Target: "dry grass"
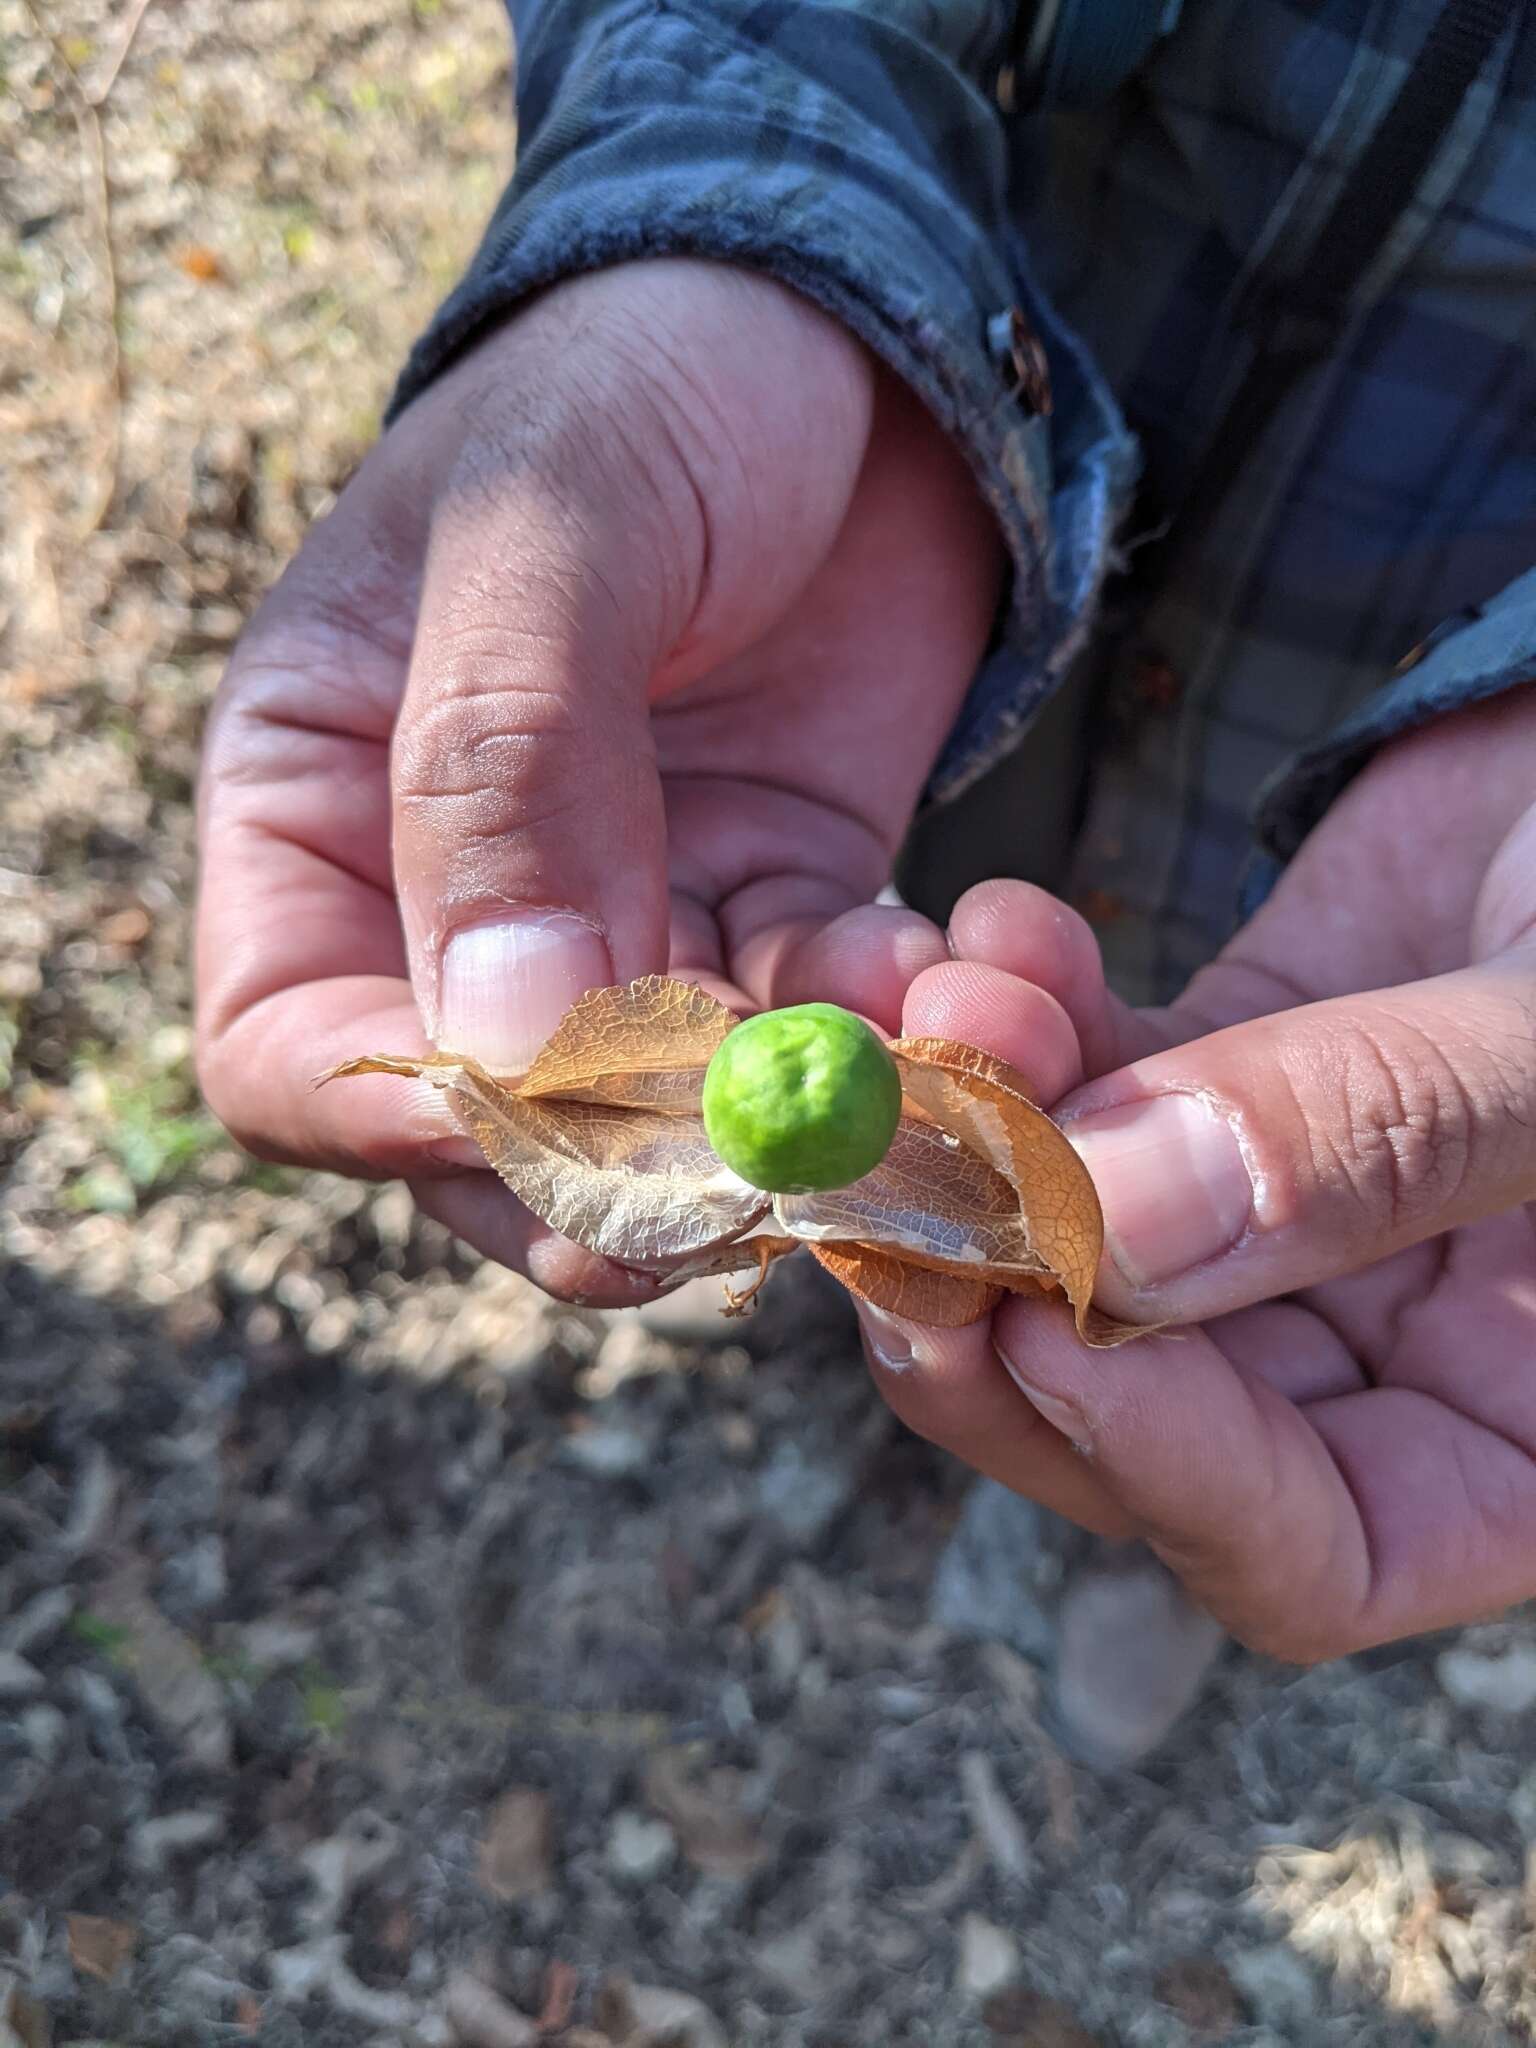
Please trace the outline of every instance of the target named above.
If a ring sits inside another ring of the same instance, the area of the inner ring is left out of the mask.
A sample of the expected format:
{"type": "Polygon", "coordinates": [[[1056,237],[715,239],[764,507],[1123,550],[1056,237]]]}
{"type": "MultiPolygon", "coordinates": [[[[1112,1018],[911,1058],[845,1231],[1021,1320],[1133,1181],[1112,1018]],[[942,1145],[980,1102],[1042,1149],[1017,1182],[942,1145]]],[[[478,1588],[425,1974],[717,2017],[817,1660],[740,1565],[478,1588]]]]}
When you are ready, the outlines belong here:
{"type": "Polygon", "coordinates": [[[495,0],[362,0],[151,3],[115,76],[134,6],[0,0],[0,203],[0,743],[4,774],[0,853],[0,1075],[14,1064],[18,1081],[0,1139],[13,1161],[44,1128],[69,1122],[73,1164],[57,1191],[129,1202],[102,1120],[128,1096],[172,1113],[196,1114],[185,1080],[185,977],[191,786],[201,714],[242,621],[373,438],[396,366],[463,260],[504,176],[511,146],[504,21],[495,0]],[[98,129],[110,212],[104,211],[95,148],[98,129]]]}
{"type": "MultiPolygon", "coordinates": [[[[301,1941],[289,1904],[360,1801],[388,1811],[396,1859],[342,1926],[358,1974],[428,2015],[464,1951],[530,2011],[569,1963],[589,1992],[612,1963],[704,1992],[738,2048],[953,2047],[1069,2038],[1161,2048],[1208,2040],[1500,2048],[1536,2037],[1529,1860],[1536,1842],[1536,1747],[1525,1717],[1454,1705],[1425,1650],[1294,1677],[1234,1659],[1166,1758],[1119,1787],[1044,1762],[981,1659],[917,1624],[959,1477],[895,1435],[837,1343],[791,1315],[722,1353],[558,1314],[413,1222],[403,1194],[250,1168],[201,1113],[190,1078],[187,997],[192,785],[201,715],[241,622],[373,437],[394,371],[493,203],[511,146],[498,0],[153,0],[96,116],[110,204],[110,267],[90,118],[134,12],[133,0],[0,0],[0,1509],[0,1612],[27,1601],[45,1693],[0,1739],[0,2029],[17,1953],[78,2034],[204,2048],[222,1968],[233,1983],[220,2019],[266,2043],[371,2041],[370,2024],[312,2004],[301,2025],[272,1992],[271,1948],[301,1941]],[[604,1875],[612,1817],[655,1792],[621,1752],[660,1717],[753,1801],[773,1874],[730,1883],[680,1867],[640,1899],[604,1875]],[[473,1879],[479,1816],[504,1784],[530,1775],[559,1792],[564,1832],[548,1899],[492,1916],[473,1879]],[[121,1638],[170,1614],[233,1748],[224,1777],[189,1775],[121,1638]],[[971,1849],[958,1760],[984,1752],[1040,1863],[1030,1891],[971,1849]],[[958,1929],[972,1911],[1010,1929],[1029,1985],[985,2025],[952,1988],[958,1929]],[[117,1993],[71,1974],[62,1910],[158,1920],[117,1993]],[[113,1843],[178,1806],[213,1815],[195,1890],[148,1878],[113,1843]],[[769,1512],[797,1458],[848,1489],[836,1526],[790,1545],[769,1512]],[[640,1445],[635,1475],[606,1482],[575,1455],[591,1422],[640,1445]],[[283,1629],[312,1637],[325,1666],[265,1679],[252,1661],[283,1629]],[[103,1623],[90,1602],[137,1572],[126,1623],[103,1623]],[[62,1587],[76,1621],[40,1625],[62,1587]]],[[[1532,1636],[1522,1618],[1480,1633],[1489,1649],[1532,1636]]]]}

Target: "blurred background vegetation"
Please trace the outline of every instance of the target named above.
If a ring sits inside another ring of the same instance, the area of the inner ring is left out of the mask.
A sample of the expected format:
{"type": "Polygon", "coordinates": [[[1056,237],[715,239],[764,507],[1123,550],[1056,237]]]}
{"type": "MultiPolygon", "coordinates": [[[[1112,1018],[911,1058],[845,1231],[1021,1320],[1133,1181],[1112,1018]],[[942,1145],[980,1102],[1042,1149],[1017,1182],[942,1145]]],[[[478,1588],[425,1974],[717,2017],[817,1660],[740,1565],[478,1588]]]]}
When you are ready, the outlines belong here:
{"type": "Polygon", "coordinates": [[[0,1156],[24,1209],[132,1213],[174,1187],[279,1184],[236,1159],[195,1101],[186,1030],[192,786],[200,718],[242,621],[372,440],[395,368],[463,261],[504,177],[511,150],[505,16],[494,0],[151,0],[147,7],[95,0],[0,0],[0,1085],[0,1156]]]}
{"type": "MultiPolygon", "coordinates": [[[[230,1147],[196,1098],[188,1010],[195,759],[203,712],[244,619],[369,445],[402,355],[462,265],[512,154],[504,15],[485,0],[0,0],[0,2041],[184,2048],[553,2040],[730,2048],[1307,2048],[1508,2048],[1536,2037],[1536,1640],[1529,1615],[1298,1676],[1234,1656],[1165,1754],[1119,1783],[1071,1770],[1036,1719],[1033,1665],[957,1624],[965,1562],[951,1568],[946,1628],[929,1595],[967,1492],[965,1476],[890,1421],[826,1301],[781,1291],[749,1325],[647,1327],[552,1306],[415,1219],[405,1194],[252,1164],[230,1147]],[[651,1982],[638,2005],[609,1972],[651,1982]]],[[[1021,1635],[1052,1597],[1049,1547],[1020,1543],[1003,1587],[1021,1635]]]]}

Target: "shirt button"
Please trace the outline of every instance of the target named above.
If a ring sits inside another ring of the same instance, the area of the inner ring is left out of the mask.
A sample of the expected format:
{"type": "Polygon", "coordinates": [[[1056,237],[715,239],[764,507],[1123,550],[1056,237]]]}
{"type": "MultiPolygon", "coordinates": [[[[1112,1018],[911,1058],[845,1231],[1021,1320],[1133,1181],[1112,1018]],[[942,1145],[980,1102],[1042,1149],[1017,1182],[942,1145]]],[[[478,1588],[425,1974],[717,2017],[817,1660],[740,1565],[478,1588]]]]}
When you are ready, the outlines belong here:
{"type": "Polygon", "coordinates": [[[1048,362],[1043,344],[1018,305],[993,315],[987,323],[987,346],[1026,414],[1035,417],[1050,417],[1053,405],[1048,362]]]}

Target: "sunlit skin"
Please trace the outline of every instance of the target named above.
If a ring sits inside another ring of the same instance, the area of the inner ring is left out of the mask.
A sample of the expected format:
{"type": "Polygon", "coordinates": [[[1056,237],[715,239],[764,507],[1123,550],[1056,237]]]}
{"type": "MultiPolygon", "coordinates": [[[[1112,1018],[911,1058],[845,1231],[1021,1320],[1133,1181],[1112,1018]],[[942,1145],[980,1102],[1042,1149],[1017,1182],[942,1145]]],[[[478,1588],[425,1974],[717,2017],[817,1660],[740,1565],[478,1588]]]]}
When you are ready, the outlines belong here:
{"type": "Polygon", "coordinates": [[[603,1303],[641,1299],[647,1285],[537,1225],[487,1172],[475,1170],[431,1090],[387,1079],[313,1092],[315,1074],[374,1049],[426,1050],[446,934],[502,905],[576,904],[606,940],[615,981],[662,970],[699,978],[740,1008],[835,1000],[887,1031],[965,1039],[1009,1058],[1063,1114],[1169,1086],[1230,1102],[1290,1209],[1283,1225],[1138,1300],[1106,1268],[1100,1296],[1114,1313],[1200,1326],[1113,1352],[1084,1352],[1050,1304],[1013,1301],[967,1333],[915,1332],[916,1361],[880,1383],[907,1421],[973,1464],[1097,1529],[1143,1536],[1238,1635],[1294,1657],[1317,1656],[1496,1609],[1536,1592],[1536,957],[1536,692],[1446,721],[1385,751],[1309,842],[1268,908],[1168,1012],[1137,1016],[1106,995],[1091,934],[1071,912],[1021,885],[989,884],[959,906],[947,935],[907,912],[869,907],[991,630],[1002,575],[997,534],[957,452],[916,403],[837,327],[778,286],[704,265],[657,263],[561,286],[477,346],[388,432],[247,632],[216,707],[203,776],[198,1048],[210,1102],[264,1156],[408,1179],[428,1212],[553,1292],[603,1303]]]}
{"type": "Polygon", "coordinates": [[[947,956],[943,936],[911,914],[865,906],[885,881],[904,826],[989,634],[1002,568],[995,529],[950,441],[845,332],[782,288],[712,266],[668,263],[610,272],[554,291],[433,387],[376,448],[247,631],[215,709],[202,780],[203,886],[199,931],[199,1063],[210,1102],[243,1140],[263,1155],[410,1180],[423,1207],[478,1247],[558,1292],[598,1302],[640,1299],[646,1285],[554,1238],[485,1173],[463,1172],[446,1114],[426,1089],[384,1080],[313,1093],[317,1072],[377,1049],[425,1049],[416,996],[430,1008],[431,946],[406,937],[450,891],[469,917],[480,899],[591,902],[608,933],[616,981],[665,970],[699,978],[739,1009],[831,998],[892,1029],[906,979],[947,956]],[[617,411],[624,433],[593,428],[617,411]]]}
{"type": "MultiPolygon", "coordinates": [[[[1383,1196],[1355,1161],[1358,1192],[1287,1250],[1294,1277],[1282,1300],[1254,1300],[1261,1281],[1228,1260],[1133,1306],[1141,1319],[1202,1317],[1202,1326],[1105,1353],[1080,1346],[1063,1311],[1021,1301],[1002,1306],[989,1328],[930,1334],[919,1366],[879,1378],[908,1423],[992,1476],[1096,1530],[1145,1539],[1240,1639],[1304,1660],[1497,1611],[1536,1592],[1536,1204],[1496,1207],[1481,1179],[1507,1130],[1527,1160],[1536,1047],[1536,690],[1442,722],[1384,752],[1310,838],[1267,907],[1168,1011],[1134,1013],[1106,993],[1091,932],[1060,904],[1021,884],[987,883],[960,901],[949,929],[960,961],[919,974],[906,994],[904,1027],[979,1042],[1056,1087],[1073,1068],[1062,1116],[1120,1092],[1114,1075],[1077,1089],[1078,1076],[1139,1063],[1143,1076],[1216,1085],[1238,1046],[1294,1073],[1319,1156],[1347,1157],[1348,1103],[1330,1102],[1328,1056],[1344,1031],[1434,1014],[1447,976],[1484,962],[1491,992],[1514,1006],[1486,1035],[1510,1091],[1507,1104],[1469,1106],[1489,1130],[1444,1128],[1441,1143],[1462,1153],[1442,1198],[1485,1213],[1450,1231],[1428,1234],[1410,1180],[1383,1196]],[[1054,1428],[1019,1390],[1004,1357],[1063,1425],[1054,1428]],[[1381,990],[1382,999],[1308,1012],[1303,1007],[1381,990]],[[1396,1229],[1420,1240],[1374,1259],[1396,1229]]],[[[1481,994],[1471,978],[1451,985],[1470,1015],[1481,994]]]]}

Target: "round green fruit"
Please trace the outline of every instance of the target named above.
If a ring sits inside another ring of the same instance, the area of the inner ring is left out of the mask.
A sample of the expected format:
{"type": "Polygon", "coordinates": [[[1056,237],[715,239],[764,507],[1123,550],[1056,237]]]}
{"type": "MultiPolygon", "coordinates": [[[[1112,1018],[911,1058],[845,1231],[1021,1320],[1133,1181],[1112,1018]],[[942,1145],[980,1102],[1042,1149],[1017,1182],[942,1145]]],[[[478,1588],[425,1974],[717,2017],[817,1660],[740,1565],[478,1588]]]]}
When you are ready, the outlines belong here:
{"type": "Polygon", "coordinates": [[[901,1083],[894,1060],[875,1033],[855,1015],[831,1004],[813,1003],[757,1015],[732,1030],[710,1062],[703,1087],[703,1117],[710,1142],[725,1164],[747,1183],[772,1193],[825,1191],[846,1186],[870,1173],[885,1157],[901,1116],[901,1083]]]}

